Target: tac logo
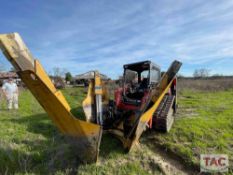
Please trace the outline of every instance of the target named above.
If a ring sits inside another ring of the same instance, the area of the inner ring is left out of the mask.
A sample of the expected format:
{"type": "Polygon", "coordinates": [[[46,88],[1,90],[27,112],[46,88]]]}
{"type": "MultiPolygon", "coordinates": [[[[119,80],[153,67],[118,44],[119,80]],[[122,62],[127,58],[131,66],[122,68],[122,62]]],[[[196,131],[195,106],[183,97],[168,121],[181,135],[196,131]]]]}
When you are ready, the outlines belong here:
{"type": "Polygon", "coordinates": [[[227,172],[229,164],[228,157],[226,154],[201,154],[200,157],[200,171],[203,172],[227,172]]]}

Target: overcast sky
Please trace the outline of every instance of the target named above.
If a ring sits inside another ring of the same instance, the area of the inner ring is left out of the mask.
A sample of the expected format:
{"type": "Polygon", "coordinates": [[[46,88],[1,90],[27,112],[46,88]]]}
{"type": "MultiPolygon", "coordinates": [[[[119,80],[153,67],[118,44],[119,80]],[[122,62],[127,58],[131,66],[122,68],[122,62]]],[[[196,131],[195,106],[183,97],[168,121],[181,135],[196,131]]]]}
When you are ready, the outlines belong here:
{"type": "MultiPolygon", "coordinates": [[[[18,1],[0,0],[0,33],[6,33],[17,32],[21,35],[34,56],[39,59],[49,74],[55,66],[67,69],[73,74],[77,74],[92,70],[97,70],[113,78],[115,78],[122,74],[123,64],[145,60],[151,60],[161,66],[164,71],[175,58],[183,62],[183,66],[181,70],[181,74],[186,75],[192,75],[194,70],[198,68],[205,68],[210,69],[212,74],[233,74],[233,1],[217,0],[202,1],[174,0],[108,0],[72,0],[44,0],[22,0],[18,1]]],[[[9,65],[1,53],[0,56],[0,63],[9,68],[9,65]]]]}

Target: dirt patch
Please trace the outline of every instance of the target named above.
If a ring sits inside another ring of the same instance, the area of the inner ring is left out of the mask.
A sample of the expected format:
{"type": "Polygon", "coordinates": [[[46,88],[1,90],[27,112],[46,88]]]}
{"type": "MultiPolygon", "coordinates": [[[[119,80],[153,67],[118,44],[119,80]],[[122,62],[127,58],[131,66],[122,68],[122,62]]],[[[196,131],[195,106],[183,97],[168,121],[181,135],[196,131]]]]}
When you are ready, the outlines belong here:
{"type": "Polygon", "coordinates": [[[133,151],[122,157],[117,158],[113,160],[104,159],[100,158],[97,164],[103,166],[108,165],[109,161],[115,161],[110,164],[114,164],[117,167],[119,167],[130,162],[140,162],[140,166],[147,172],[150,174],[178,175],[195,175],[199,172],[194,169],[183,164],[183,161],[178,157],[171,154],[157,145],[156,144],[152,146],[152,145],[148,144],[149,142],[152,143],[150,139],[146,138],[145,137],[146,143],[143,140],[139,147],[133,149],[133,151]]]}
{"type": "Polygon", "coordinates": [[[197,170],[191,167],[186,166],[180,158],[175,155],[170,153],[156,144],[145,144],[143,141],[140,145],[140,147],[136,148],[133,153],[130,153],[131,157],[131,161],[137,160],[141,160],[141,164],[146,171],[152,174],[155,174],[158,170],[162,173],[159,174],[172,175],[194,175],[199,174],[197,170]]]}
{"type": "Polygon", "coordinates": [[[155,139],[153,137],[145,136],[143,137],[146,139],[142,139],[142,147],[144,147],[144,150],[147,150],[147,153],[148,159],[152,159],[155,165],[156,164],[160,168],[163,173],[163,174],[170,175],[183,175],[181,174],[188,175],[195,175],[199,173],[199,167],[195,167],[185,164],[184,163],[183,159],[176,154],[168,150],[162,146],[156,143],[155,139]]]}

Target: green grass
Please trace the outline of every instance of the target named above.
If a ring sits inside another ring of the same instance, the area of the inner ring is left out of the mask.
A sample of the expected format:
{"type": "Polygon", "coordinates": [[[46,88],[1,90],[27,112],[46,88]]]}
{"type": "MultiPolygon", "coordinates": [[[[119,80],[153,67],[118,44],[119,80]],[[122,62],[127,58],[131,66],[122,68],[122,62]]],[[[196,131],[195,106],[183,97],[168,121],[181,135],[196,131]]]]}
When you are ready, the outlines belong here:
{"type": "MultiPolygon", "coordinates": [[[[79,164],[74,149],[73,150],[68,142],[52,123],[50,119],[29,91],[25,90],[21,91],[19,101],[20,107],[18,111],[7,111],[5,101],[1,100],[0,105],[0,174],[8,173],[6,174],[80,174],[84,175],[89,174],[157,174],[161,173],[156,165],[152,168],[147,166],[147,157],[141,152],[134,152],[130,154],[125,154],[121,144],[117,139],[109,135],[104,135],[100,147],[100,154],[98,164],[91,164],[87,165],[79,164]]],[[[62,90],[72,108],[72,113],[79,118],[84,118],[84,114],[82,110],[81,103],[85,96],[85,90],[81,88],[70,88],[68,89],[62,90]]]]}
{"type": "MultiPolygon", "coordinates": [[[[12,174],[89,174],[159,174],[160,171],[157,165],[151,161],[151,156],[157,155],[148,155],[147,149],[154,151],[151,145],[155,146],[160,145],[184,160],[184,163],[191,165],[199,165],[199,155],[202,153],[226,153],[230,158],[232,167],[233,145],[233,90],[214,92],[202,92],[182,91],[179,97],[179,109],[174,126],[168,135],[155,132],[149,133],[155,140],[147,139],[147,134],[143,135],[141,141],[144,146],[142,150],[135,151],[130,154],[125,154],[120,141],[110,135],[104,135],[100,147],[100,154],[98,163],[85,165],[79,163],[75,154],[75,151],[52,123],[47,115],[28,90],[21,91],[19,101],[20,107],[18,111],[7,111],[5,101],[0,100],[0,175],[5,173],[12,174]]],[[[71,88],[62,90],[72,108],[72,113],[80,119],[84,119],[84,114],[82,110],[81,103],[85,96],[86,91],[81,88],[71,88]]]]}
{"type": "Polygon", "coordinates": [[[180,157],[188,164],[193,165],[199,165],[199,154],[209,153],[207,154],[215,153],[228,154],[230,161],[231,170],[233,167],[232,163],[233,153],[233,90],[225,91],[213,92],[209,92],[191,91],[185,90],[180,93],[179,100],[179,105],[178,112],[174,126],[169,134],[156,134],[155,137],[157,144],[161,145],[180,157]]]}

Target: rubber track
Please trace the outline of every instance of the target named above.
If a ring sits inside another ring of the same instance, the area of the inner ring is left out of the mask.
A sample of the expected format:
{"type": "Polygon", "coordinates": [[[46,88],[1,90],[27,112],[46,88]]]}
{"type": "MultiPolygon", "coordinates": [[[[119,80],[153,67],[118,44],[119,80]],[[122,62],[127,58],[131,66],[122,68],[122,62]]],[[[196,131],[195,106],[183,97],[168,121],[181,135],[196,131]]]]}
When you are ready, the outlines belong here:
{"type": "MultiPolygon", "coordinates": [[[[169,119],[168,116],[170,110],[172,110],[172,107],[175,97],[176,96],[172,95],[166,94],[168,95],[165,95],[156,111],[155,112],[153,118],[153,125],[155,129],[162,131],[167,132],[167,120],[169,119]]],[[[170,115],[169,117],[171,117],[170,115]]]]}

